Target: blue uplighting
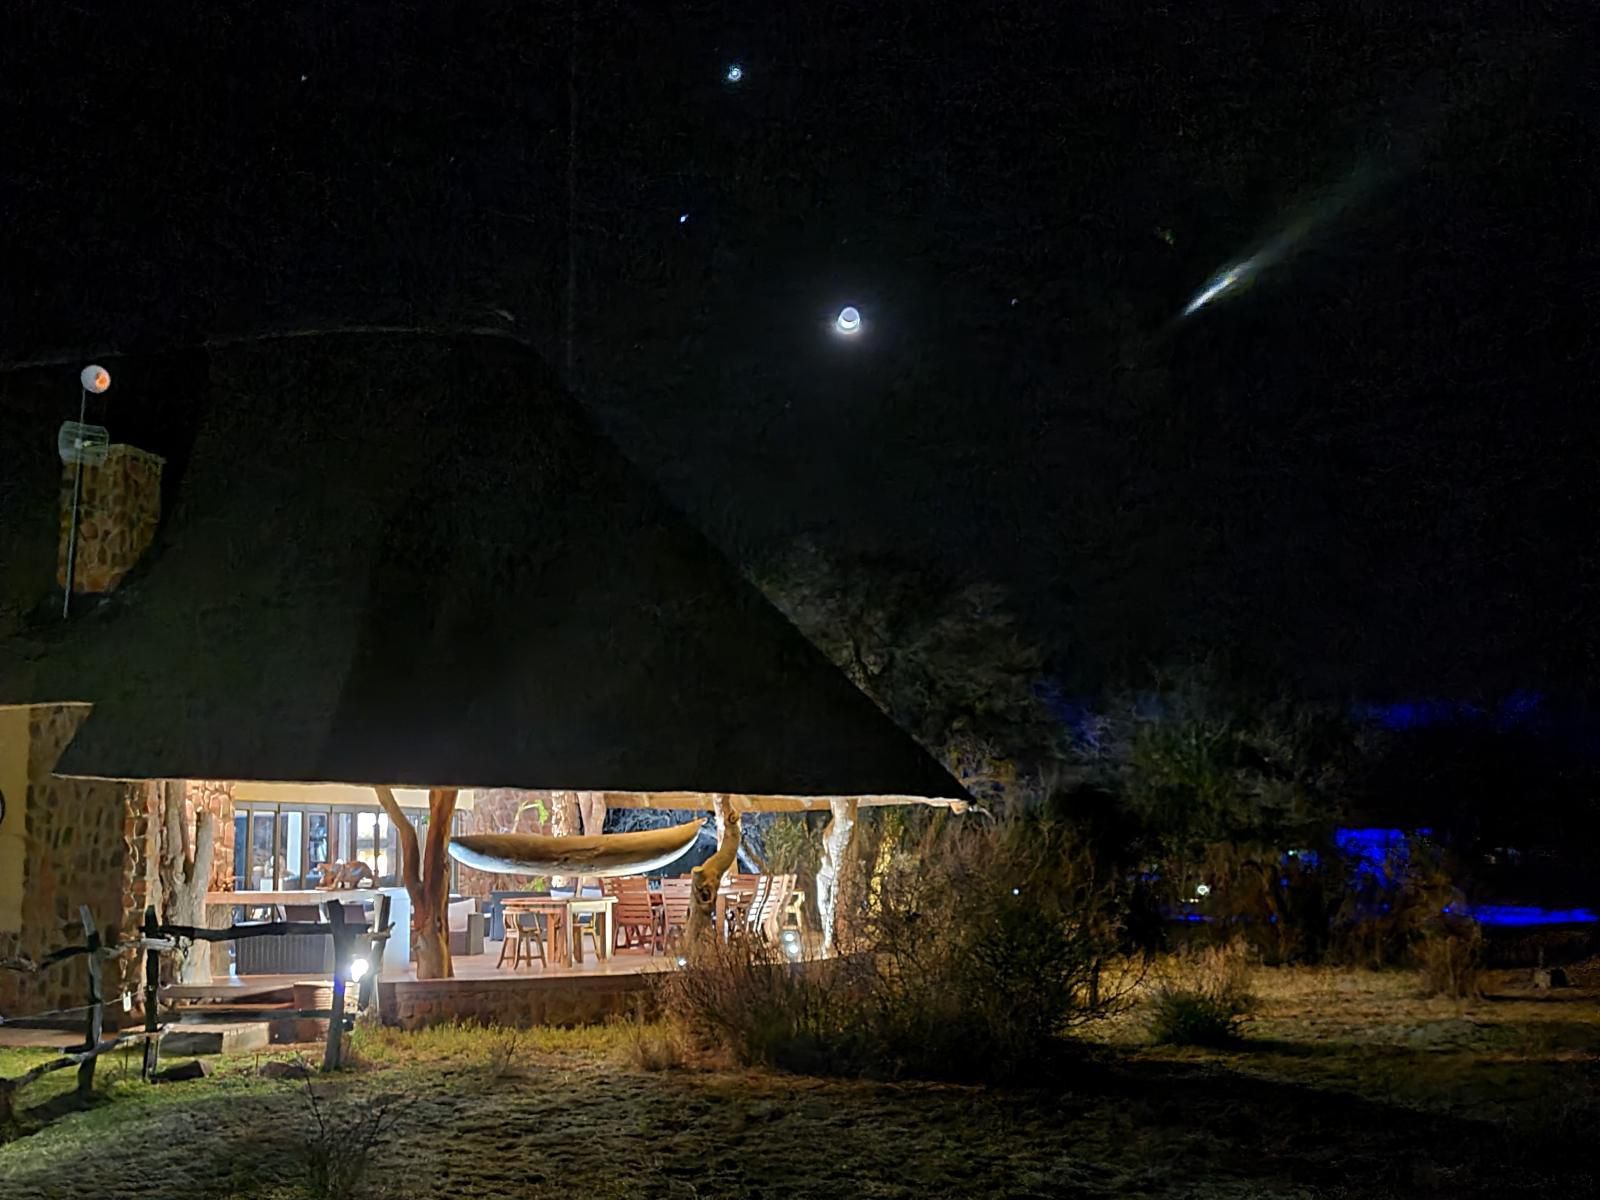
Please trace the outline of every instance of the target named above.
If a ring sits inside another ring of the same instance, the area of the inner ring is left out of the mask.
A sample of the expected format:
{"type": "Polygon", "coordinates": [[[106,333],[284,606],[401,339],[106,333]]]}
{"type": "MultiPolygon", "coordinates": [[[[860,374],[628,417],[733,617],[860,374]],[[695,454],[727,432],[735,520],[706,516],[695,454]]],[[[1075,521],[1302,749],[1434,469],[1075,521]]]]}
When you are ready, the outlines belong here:
{"type": "MultiPolygon", "coordinates": [[[[1600,923],[1600,914],[1589,908],[1545,909],[1534,906],[1512,905],[1468,905],[1466,912],[1481,925],[1492,927],[1539,927],[1563,925],[1600,923]]],[[[1446,912],[1460,912],[1455,906],[1451,906],[1446,912]]]]}

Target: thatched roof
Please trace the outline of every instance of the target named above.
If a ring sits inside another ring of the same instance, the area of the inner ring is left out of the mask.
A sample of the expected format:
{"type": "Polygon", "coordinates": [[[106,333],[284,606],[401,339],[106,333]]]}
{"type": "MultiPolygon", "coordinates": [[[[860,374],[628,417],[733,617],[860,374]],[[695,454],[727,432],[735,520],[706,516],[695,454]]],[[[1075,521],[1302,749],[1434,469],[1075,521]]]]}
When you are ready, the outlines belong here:
{"type": "Polygon", "coordinates": [[[502,339],[334,335],[255,342],[212,351],[203,419],[176,500],[145,563],[97,610],[0,648],[0,703],[88,701],[95,709],[57,768],[63,774],[814,796],[962,797],[960,786],[843,676],[694,530],[587,420],[533,353],[502,339]]]}

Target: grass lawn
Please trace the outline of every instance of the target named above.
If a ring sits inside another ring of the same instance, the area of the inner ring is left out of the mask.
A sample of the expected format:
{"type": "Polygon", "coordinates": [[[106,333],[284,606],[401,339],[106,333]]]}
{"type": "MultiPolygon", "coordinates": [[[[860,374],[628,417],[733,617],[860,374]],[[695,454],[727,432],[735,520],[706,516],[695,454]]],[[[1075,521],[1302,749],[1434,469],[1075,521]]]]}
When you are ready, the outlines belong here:
{"type": "MultiPolygon", "coordinates": [[[[346,1146],[360,1112],[386,1105],[393,1123],[374,1145],[367,1184],[353,1195],[435,1198],[790,1197],[1279,1197],[1593,1195],[1597,1184],[1589,1163],[1600,1102],[1600,1002],[1588,988],[1539,996],[1491,979],[1490,998],[1463,1005],[1417,999],[1412,976],[1297,970],[1258,972],[1262,1004],[1243,1045],[1229,1052],[1159,1049],[1144,1044],[1137,1011],[1100,1028],[1085,1063],[1050,1091],[824,1080],[762,1072],[677,1069],[649,1072],[631,1065],[627,1028],[509,1033],[459,1029],[357,1032],[360,1068],[315,1085],[324,1100],[325,1134],[311,1115],[304,1083],[258,1079],[255,1057],[218,1061],[209,1080],[149,1088],[121,1076],[116,1054],[102,1071],[104,1099],[0,1146],[0,1197],[315,1198],[305,1173],[320,1144],[346,1146]]],[[[0,1074],[10,1073],[41,1052],[3,1051],[0,1074]]],[[[70,1089],[70,1071],[44,1088],[70,1089]]]]}

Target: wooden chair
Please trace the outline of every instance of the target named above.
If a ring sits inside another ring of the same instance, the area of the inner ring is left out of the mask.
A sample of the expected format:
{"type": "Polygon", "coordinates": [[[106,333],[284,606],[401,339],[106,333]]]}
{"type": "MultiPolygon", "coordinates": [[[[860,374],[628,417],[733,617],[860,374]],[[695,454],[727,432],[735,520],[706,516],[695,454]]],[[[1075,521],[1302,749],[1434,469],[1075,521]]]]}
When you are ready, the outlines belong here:
{"type": "Polygon", "coordinates": [[[751,927],[767,938],[776,939],[781,934],[785,910],[795,892],[796,875],[791,874],[768,877],[766,890],[759,905],[752,905],[751,927]]]}
{"type": "Polygon", "coordinates": [[[505,936],[497,966],[504,965],[508,950],[511,954],[513,971],[519,966],[525,953],[530,965],[536,957],[542,966],[548,966],[544,936],[541,930],[540,917],[537,913],[507,909],[504,914],[505,936]]]}
{"type": "Polygon", "coordinates": [[[605,958],[599,935],[601,922],[599,917],[593,914],[576,917],[573,923],[572,934],[574,941],[575,961],[582,961],[582,940],[586,935],[590,938],[596,961],[601,961],[605,958]]]}
{"type": "Polygon", "coordinates": [[[771,887],[771,876],[753,876],[754,881],[750,890],[741,899],[739,910],[735,916],[733,923],[736,929],[743,929],[751,933],[760,932],[762,915],[771,887]]]}
{"type": "Polygon", "coordinates": [[[687,928],[693,901],[692,894],[692,879],[688,876],[661,879],[660,889],[661,907],[659,932],[660,944],[664,947],[687,928]]]}
{"type": "Polygon", "coordinates": [[[641,875],[602,880],[602,894],[616,898],[611,915],[614,931],[614,945],[621,949],[643,948],[653,954],[660,951],[660,939],[655,912],[647,882],[641,875]]]}

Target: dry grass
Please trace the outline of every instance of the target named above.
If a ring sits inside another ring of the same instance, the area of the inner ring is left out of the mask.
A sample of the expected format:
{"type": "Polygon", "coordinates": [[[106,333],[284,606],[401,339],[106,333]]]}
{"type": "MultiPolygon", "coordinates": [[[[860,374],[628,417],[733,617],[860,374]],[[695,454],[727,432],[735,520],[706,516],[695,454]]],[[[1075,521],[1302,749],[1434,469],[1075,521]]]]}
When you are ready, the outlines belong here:
{"type": "MultiPolygon", "coordinates": [[[[471,1028],[357,1034],[365,1066],[322,1084],[334,1102],[393,1103],[396,1127],[374,1147],[366,1194],[391,1200],[655,1196],[688,1200],[969,1197],[1329,1197],[1593,1195],[1587,1140],[1599,1114],[1592,1070],[1600,1043],[1600,1007],[1593,992],[1536,993],[1507,976],[1486,976],[1481,1000],[1423,999],[1415,974],[1256,969],[1249,982],[1259,1001],[1245,1041],[1236,1049],[1152,1048],[1137,1010],[1104,1028],[1101,1066],[1075,1074],[1071,1092],[832,1080],[754,1071],[680,1069],[673,1061],[633,1060],[629,1046],[650,1036],[623,1024],[576,1031],[528,1030],[518,1073],[486,1086],[485,1063],[503,1033],[471,1028]]],[[[249,1058],[223,1062],[210,1080],[162,1088],[115,1087],[113,1100],[0,1149],[0,1200],[82,1197],[304,1200],[305,1084],[258,1081],[249,1058]]]]}

